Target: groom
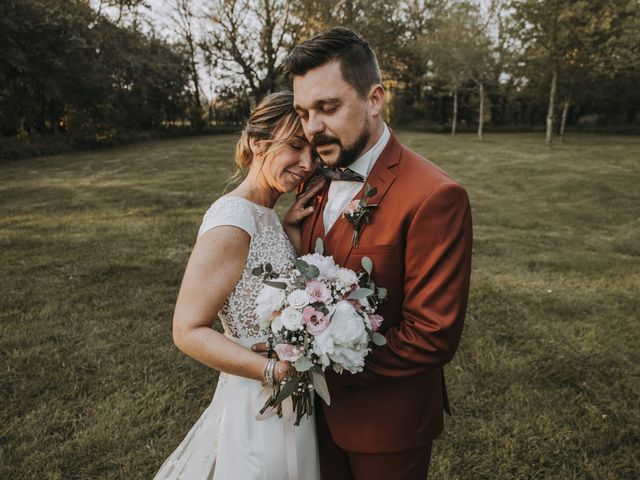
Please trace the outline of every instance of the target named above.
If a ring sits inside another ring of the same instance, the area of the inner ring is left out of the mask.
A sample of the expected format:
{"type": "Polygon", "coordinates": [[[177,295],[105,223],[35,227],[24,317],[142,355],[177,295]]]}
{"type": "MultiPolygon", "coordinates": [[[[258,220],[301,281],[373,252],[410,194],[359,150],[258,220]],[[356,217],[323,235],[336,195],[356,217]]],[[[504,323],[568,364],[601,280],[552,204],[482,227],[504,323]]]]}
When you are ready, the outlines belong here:
{"type": "Polygon", "coordinates": [[[348,28],[333,28],[306,41],[295,48],[285,60],[285,69],[293,80],[294,102],[305,133],[334,179],[314,200],[314,212],[303,224],[303,254],[313,251],[317,238],[323,239],[326,255],[332,255],[338,264],[360,272],[363,256],[370,257],[374,265],[373,278],[376,284],[389,290],[379,312],[385,318],[380,331],[386,337],[387,345],[375,348],[367,357],[364,372],[355,375],[326,372],[332,401],[330,407],[318,400],[317,418],[322,478],[328,480],[355,479],[360,480],[425,479],[428,471],[432,442],[443,430],[443,410],[449,412],[443,367],[453,357],[460,339],[467,304],[471,263],[472,228],[470,207],[466,191],[440,168],[402,145],[383,121],[384,90],[376,57],[367,41],[348,28]],[[372,210],[370,224],[363,226],[356,247],[352,241],[354,225],[340,215],[350,200],[363,196],[364,182],[378,190],[366,203],[379,205],[372,210]]]}

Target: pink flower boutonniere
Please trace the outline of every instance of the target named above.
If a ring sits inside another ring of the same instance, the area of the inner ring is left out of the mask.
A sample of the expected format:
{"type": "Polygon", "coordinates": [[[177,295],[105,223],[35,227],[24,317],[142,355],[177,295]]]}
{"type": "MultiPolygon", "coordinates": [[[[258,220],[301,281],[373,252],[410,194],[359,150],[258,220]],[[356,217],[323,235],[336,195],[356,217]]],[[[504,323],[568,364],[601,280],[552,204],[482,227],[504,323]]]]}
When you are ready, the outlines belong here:
{"type": "Polygon", "coordinates": [[[352,237],[352,245],[357,248],[358,245],[359,237],[363,225],[371,223],[373,212],[378,206],[377,204],[367,204],[368,199],[377,194],[377,188],[367,184],[364,187],[364,196],[359,200],[354,200],[348,203],[342,213],[342,217],[346,219],[353,225],[354,231],[352,237]]]}

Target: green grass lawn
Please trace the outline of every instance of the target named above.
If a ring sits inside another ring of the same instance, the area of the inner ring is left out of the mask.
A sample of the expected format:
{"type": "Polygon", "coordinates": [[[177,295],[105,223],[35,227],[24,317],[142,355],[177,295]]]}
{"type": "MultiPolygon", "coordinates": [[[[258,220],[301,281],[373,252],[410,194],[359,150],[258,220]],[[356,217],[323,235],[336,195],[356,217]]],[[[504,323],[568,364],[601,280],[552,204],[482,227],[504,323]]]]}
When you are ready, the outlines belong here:
{"type": "MultiPolygon", "coordinates": [[[[171,340],[171,316],[181,277],[204,210],[220,195],[233,169],[233,136],[213,136],[144,143],[111,150],[40,158],[0,164],[0,388],[0,479],[150,479],[211,400],[217,374],[180,353],[171,340]]],[[[401,141],[445,168],[468,189],[473,207],[475,235],[471,299],[463,339],[456,357],[446,369],[454,416],[446,418],[446,431],[435,444],[431,479],[640,479],[640,137],[574,136],[565,145],[547,149],[540,135],[489,135],[482,144],[469,134],[457,137],[401,132],[401,141]]]]}

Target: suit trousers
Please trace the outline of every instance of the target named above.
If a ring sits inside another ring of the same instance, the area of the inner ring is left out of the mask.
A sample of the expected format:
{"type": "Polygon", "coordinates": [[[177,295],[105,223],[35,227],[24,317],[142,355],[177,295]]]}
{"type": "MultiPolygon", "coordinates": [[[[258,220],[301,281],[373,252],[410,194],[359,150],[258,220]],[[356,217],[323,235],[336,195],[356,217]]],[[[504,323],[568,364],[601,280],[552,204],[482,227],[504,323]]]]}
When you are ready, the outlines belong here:
{"type": "Polygon", "coordinates": [[[316,416],[321,475],[321,480],[427,480],[432,445],[404,452],[370,454],[349,452],[342,449],[334,442],[325,419],[322,406],[317,401],[316,416]]]}

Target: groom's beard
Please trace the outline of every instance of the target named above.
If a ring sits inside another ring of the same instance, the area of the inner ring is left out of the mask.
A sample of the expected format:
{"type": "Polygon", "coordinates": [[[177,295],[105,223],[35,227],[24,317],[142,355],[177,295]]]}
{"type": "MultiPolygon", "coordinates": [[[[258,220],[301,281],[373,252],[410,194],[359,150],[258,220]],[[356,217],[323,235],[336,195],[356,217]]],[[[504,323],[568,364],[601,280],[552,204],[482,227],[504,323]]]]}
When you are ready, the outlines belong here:
{"type": "Polygon", "coordinates": [[[342,142],[337,137],[329,136],[322,132],[315,135],[310,144],[315,148],[322,145],[335,144],[339,146],[340,150],[337,162],[331,167],[343,168],[347,167],[357,160],[361,155],[371,136],[369,126],[369,122],[367,121],[362,131],[353,144],[347,147],[343,146],[342,142]]]}

